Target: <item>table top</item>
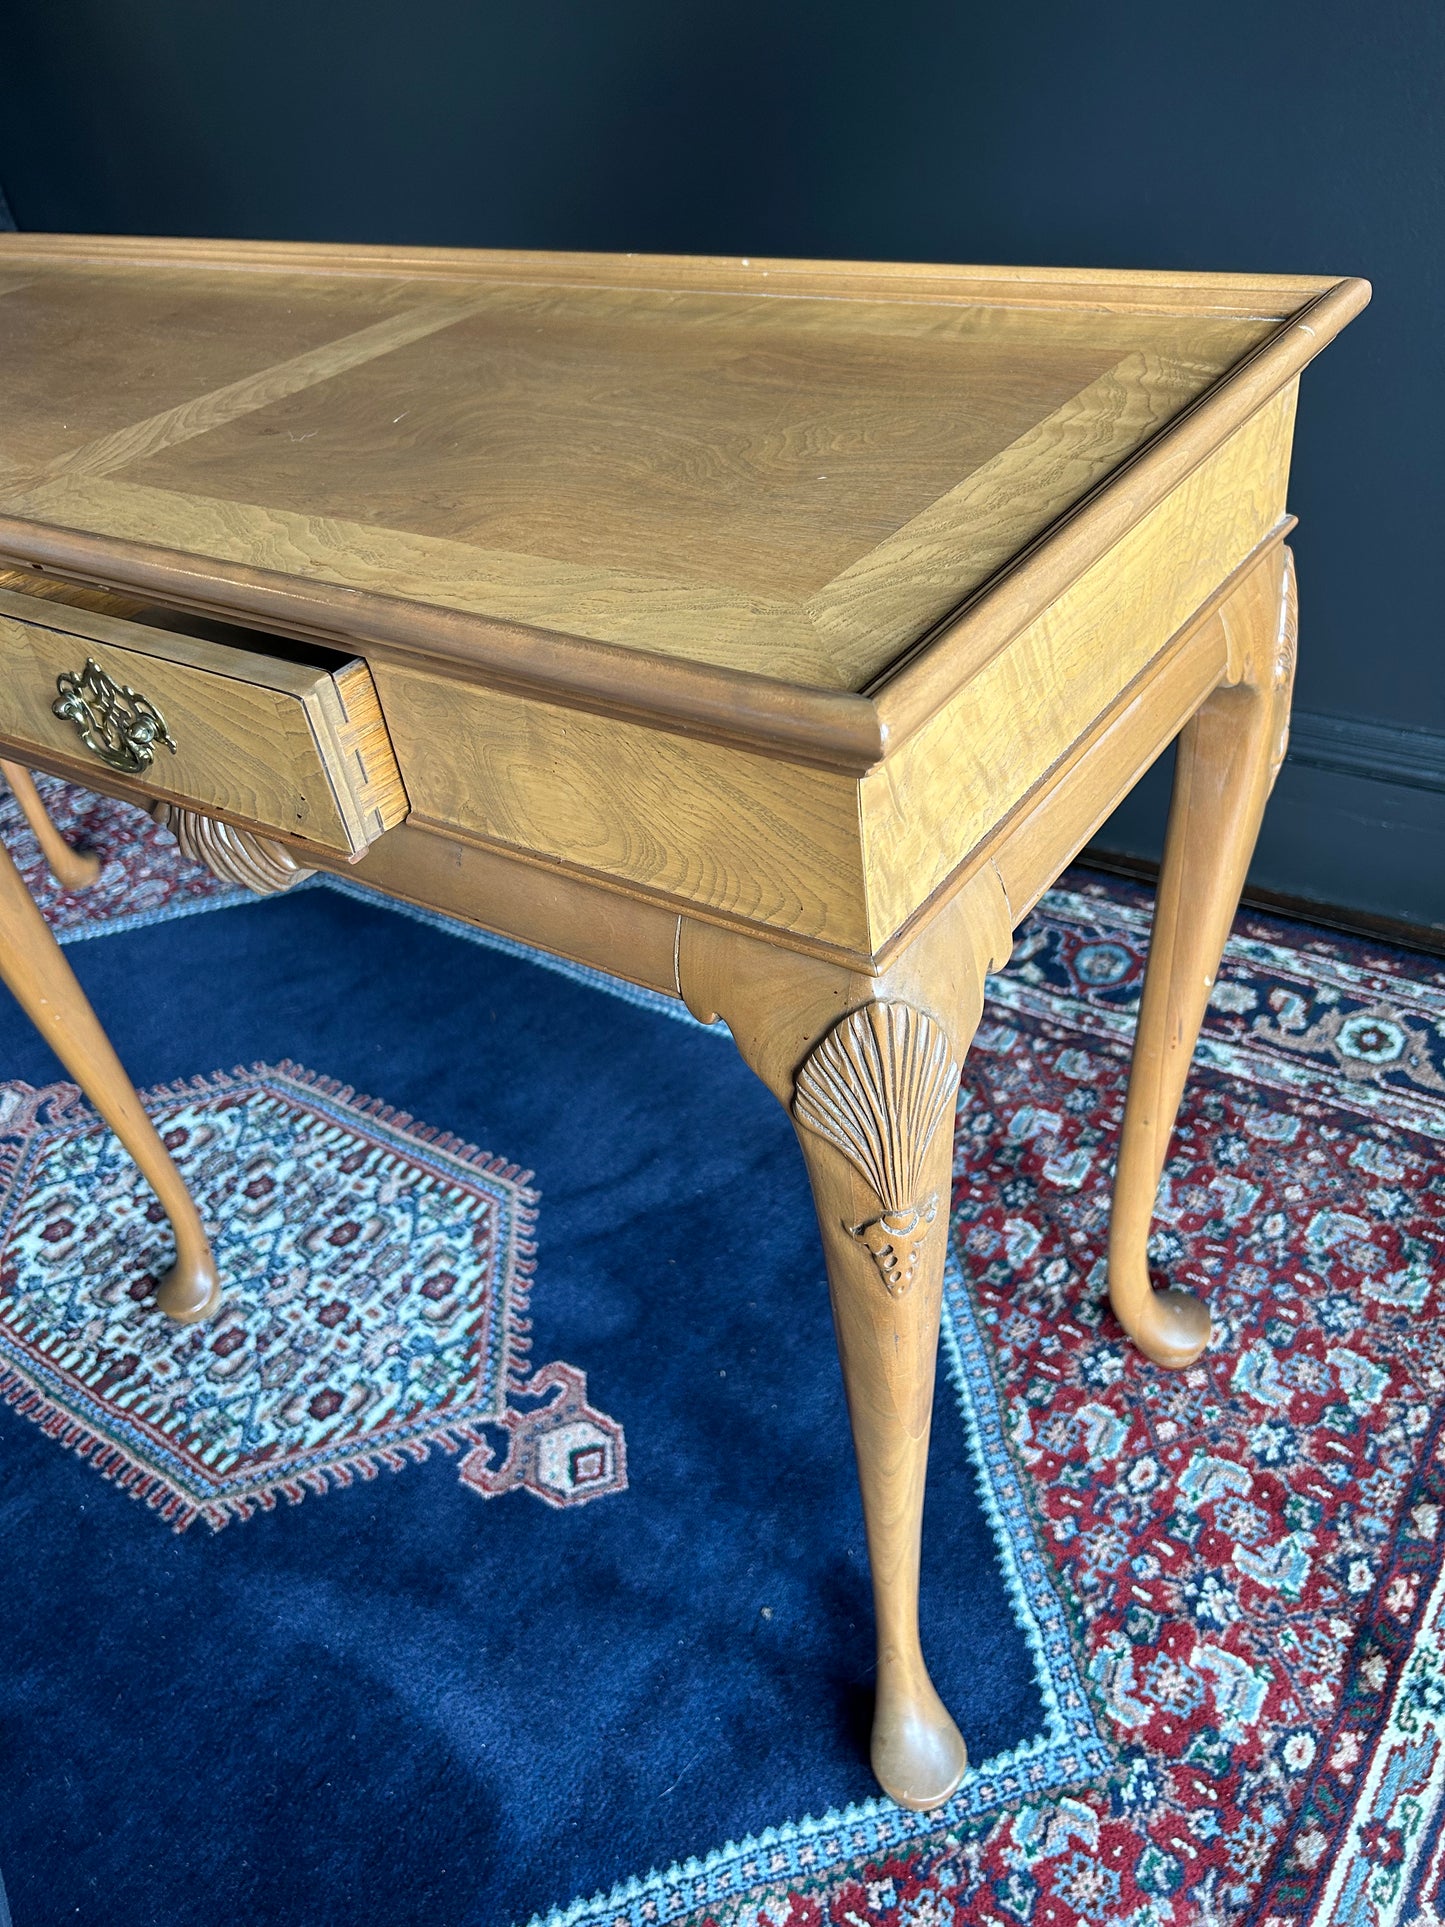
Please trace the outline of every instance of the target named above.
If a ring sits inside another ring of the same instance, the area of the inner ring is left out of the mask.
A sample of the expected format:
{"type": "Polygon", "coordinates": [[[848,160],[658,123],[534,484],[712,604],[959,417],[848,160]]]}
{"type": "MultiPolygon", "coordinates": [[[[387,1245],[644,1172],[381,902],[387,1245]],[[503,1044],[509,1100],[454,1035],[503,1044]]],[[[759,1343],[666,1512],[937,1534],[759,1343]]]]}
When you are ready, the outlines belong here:
{"type": "Polygon", "coordinates": [[[743,731],[776,725],[866,763],[883,741],[876,697],[920,659],[941,692],[968,668],[955,637],[967,614],[1086,510],[1086,536],[1107,544],[1169,484],[1160,441],[1195,462],[1321,347],[1368,295],[1364,284],[1313,278],[1257,278],[100,240],[0,236],[0,559],[56,569],[262,624],[443,657],[468,673],[696,723],[730,703],[743,731]]]}

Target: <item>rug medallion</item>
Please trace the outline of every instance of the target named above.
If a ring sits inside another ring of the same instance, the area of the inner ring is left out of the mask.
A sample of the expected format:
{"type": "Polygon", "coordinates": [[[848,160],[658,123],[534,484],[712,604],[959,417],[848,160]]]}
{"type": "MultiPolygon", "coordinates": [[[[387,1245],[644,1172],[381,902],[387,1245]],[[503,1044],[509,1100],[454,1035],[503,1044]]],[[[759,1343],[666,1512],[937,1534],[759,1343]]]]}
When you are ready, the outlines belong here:
{"type": "Polygon", "coordinates": [[[181,1530],[199,1516],[215,1528],[283,1498],[294,1501],[426,1457],[430,1450],[467,1448],[461,1476],[482,1497],[523,1485],[553,1505],[573,1505],[626,1487],[622,1430],[586,1403],[584,1376],[558,1363],[527,1376],[526,1307],[537,1196],[520,1171],[290,1064],[220,1074],[145,1099],[210,1231],[225,1290],[218,1315],[201,1327],[179,1328],[157,1314],[150,1297],[171,1256],[169,1226],[138,1172],[72,1085],[0,1090],[0,1394],[181,1530]],[[509,1449],[495,1470],[485,1428],[498,1429],[509,1449]]]}

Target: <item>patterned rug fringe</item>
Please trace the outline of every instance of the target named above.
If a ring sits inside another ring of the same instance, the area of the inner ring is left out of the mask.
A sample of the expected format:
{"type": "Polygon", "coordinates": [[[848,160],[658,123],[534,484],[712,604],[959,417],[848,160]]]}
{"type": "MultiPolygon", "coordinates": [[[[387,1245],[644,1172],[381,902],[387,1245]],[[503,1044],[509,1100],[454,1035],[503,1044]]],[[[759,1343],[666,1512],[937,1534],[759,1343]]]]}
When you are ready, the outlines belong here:
{"type": "MultiPolygon", "coordinates": [[[[416,1120],[410,1113],[356,1091],[354,1087],[284,1058],[273,1065],[258,1063],[234,1066],[230,1072],[203,1073],[150,1086],[140,1095],[147,1107],[156,1102],[206,1097],[225,1087],[233,1078],[281,1076],[301,1090],[334,1101],[482,1174],[496,1177],[514,1185],[528,1209],[524,1220],[529,1229],[534,1225],[541,1194],[532,1184],[534,1172],[483,1151],[463,1138],[416,1120]]],[[[62,1080],[39,1089],[18,1081],[7,1083],[6,1090],[17,1102],[33,1104],[43,1100],[57,1119],[93,1109],[76,1084],[62,1080]]]]}
{"type": "MultiPolygon", "coordinates": [[[[486,1175],[499,1177],[523,1190],[528,1204],[534,1206],[540,1201],[540,1193],[530,1186],[534,1173],[489,1154],[453,1134],[417,1121],[411,1114],[356,1091],[354,1087],[283,1058],[274,1065],[237,1066],[234,1075],[279,1074],[301,1088],[332,1099],[486,1175]]],[[[203,1077],[194,1080],[198,1088],[211,1089],[211,1081],[203,1077]]],[[[535,1223],[535,1211],[527,1222],[535,1223]]],[[[167,1088],[157,1086],[157,1094],[167,1088]]]]}
{"type": "Polygon", "coordinates": [[[274,1510],[277,1494],[297,1505],[310,1493],[320,1495],[350,1486],[356,1478],[372,1480],[382,1471],[398,1471],[426,1461],[435,1451],[451,1455],[486,1446],[486,1429],[480,1424],[450,1422],[423,1436],[360,1451],[338,1463],[308,1469],[264,1489],[213,1501],[196,1501],[179,1492],[171,1482],[141,1464],[58,1405],[18,1369],[4,1364],[0,1369],[0,1398],[39,1427],[43,1434],[76,1454],[120,1489],[141,1500],[180,1532],[201,1517],[216,1531],[235,1519],[247,1519],[258,1510],[274,1510]]]}
{"type": "MultiPolygon", "coordinates": [[[[487,1176],[495,1176],[516,1187],[513,1247],[514,1263],[505,1339],[506,1390],[513,1395],[524,1391],[529,1376],[531,1351],[530,1288],[535,1275],[537,1246],[534,1234],[541,1194],[532,1183],[534,1172],[485,1152],[461,1137],[417,1121],[410,1113],[356,1091],[353,1087],[284,1058],[274,1066],[237,1067],[236,1075],[255,1075],[262,1071],[284,1077],[299,1088],[333,1100],[487,1176]]],[[[202,1090],[211,1088],[207,1078],[193,1080],[202,1090]]]]}

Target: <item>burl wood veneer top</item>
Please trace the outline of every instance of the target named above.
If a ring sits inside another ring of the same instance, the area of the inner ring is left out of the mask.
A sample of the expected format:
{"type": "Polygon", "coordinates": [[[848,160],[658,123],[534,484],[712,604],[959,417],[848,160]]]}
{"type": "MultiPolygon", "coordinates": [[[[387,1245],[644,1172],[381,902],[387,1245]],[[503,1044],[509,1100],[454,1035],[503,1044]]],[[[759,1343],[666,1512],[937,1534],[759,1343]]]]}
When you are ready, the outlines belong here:
{"type": "Polygon", "coordinates": [[[153,242],[0,236],[0,555],[271,626],[440,656],[473,673],[703,726],[721,702],[745,737],[753,716],[776,715],[820,747],[858,735],[857,762],[879,735],[871,697],[1055,525],[1287,331],[1289,320],[1352,283],[1195,277],[153,242]]]}

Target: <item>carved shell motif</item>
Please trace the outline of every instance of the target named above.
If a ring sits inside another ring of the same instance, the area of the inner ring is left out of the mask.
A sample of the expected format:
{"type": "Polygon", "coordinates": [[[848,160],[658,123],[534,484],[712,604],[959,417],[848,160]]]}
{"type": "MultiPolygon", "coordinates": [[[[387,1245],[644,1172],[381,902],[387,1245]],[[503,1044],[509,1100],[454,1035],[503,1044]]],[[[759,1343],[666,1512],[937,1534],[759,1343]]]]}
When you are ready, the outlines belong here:
{"type": "Polygon", "coordinates": [[[284,845],[188,809],[160,801],[151,806],[152,819],[172,832],[184,856],[204,864],[223,881],[239,884],[259,895],[279,892],[316,874],[314,869],[303,866],[284,845]]]}
{"type": "Polygon", "coordinates": [[[925,1014],[903,1003],[881,1003],[863,1007],[840,1022],[815,1049],[797,1077],[793,1109],[798,1123],[834,1144],[873,1188],[883,1208],[879,1218],[847,1229],[868,1247],[890,1292],[900,1296],[911,1284],[921,1250],[937,1214],[938,1196],[919,1197],[925,1155],[937,1129],[952,1112],[959,1074],[944,1032],[925,1014]]]}

